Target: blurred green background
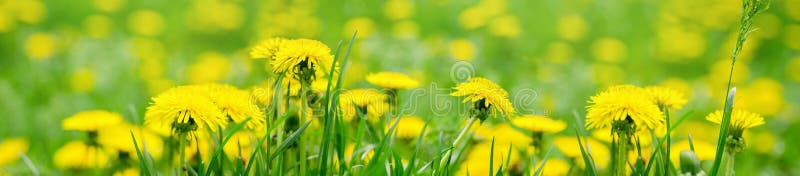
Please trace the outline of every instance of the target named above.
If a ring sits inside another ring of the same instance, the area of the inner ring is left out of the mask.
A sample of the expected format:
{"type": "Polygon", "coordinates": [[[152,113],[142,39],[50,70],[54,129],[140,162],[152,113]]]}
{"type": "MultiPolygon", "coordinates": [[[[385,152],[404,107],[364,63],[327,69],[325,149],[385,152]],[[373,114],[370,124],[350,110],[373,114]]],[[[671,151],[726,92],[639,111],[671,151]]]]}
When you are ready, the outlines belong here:
{"type": "MultiPolygon", "coordinates": [[[[326,1],[302,0],[291,1],[273,0],[173,0],[169,1],[87,0],[0,0],[0,139],[15,137],[27,138],[31,145],[28,154],[39,170],[54,170],[50,156],[65,142],[80,137],[80,133],[60,130],[60,120],[82,110],[101,109],[122,113],[129,122],[140,124],[150,97],[172,86],[208,82],[222,82],[246,89],[272,77],[265,61],[248,58],[249,48],[260,40],[276,37],[318,39],[334,49],[341,40],[346,44],[354,30],[359,31],[347,66],[344,88],[370,87],[363,78],[366,74],[381,71],[404,72],[421,81],[426,89],[423,97],[412,100],[415,114],[424,118],[434,118],[432,131],[455,132],[456,125],[444,125],[460,119],[457,112],[434,110],[449,103],[457,103],[456,99],[433,100],[436,94],[447,94],[462,74],[486,77],[497,82],[509,91],[517,109],[523,114],[541,114],[573,123],[573,111],[584,114],[587,98],[606,86],[620,84],[661,85],[684,91],[690,100],[688,105],[674,114],[693,112],[675,135],[679,140],[691,134],[699,141],[714,144],[718,128],[703,120],[706,114],[722,107],[741,6],[741,2],[733,0],[610,0],[546,0],[536,1],[514,0],[387,0],[366,1],[348,0],[326,1]]],[[[734,71],[734,85],[738,87],[736,107],[759,113],[766,117],[767,124],[749,131],[750,148],[737,159],[737,173],[741,175],[800,175],[800,143],[798,118],[800,109],[800,0],[773,0],[770,9],[755,20],[756,28],[745,45],[734,71]]],[[[27,168],[20,162],[3,167],[16,173],[25,173],[27,168]]],[[[412,98],[411,92],[403,92],[403,97],[412,98]]]]}

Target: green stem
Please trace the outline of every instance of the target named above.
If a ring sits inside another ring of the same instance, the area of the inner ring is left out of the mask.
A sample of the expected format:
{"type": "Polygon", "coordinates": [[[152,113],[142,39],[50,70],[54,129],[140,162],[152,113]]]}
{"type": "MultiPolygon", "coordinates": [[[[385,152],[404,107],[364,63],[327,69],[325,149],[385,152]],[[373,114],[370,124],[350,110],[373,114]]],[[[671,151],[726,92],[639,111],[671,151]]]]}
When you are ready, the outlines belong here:
{"type": "Polygon", "coordinates": [[[453,142],[451,146],[451,149],[446,152],[441,159],[440,164],[440,166],[444,166],[452,154],[452,152],[459,143],[462,138],[463,138],[474,122],[475,122],[476,118],[470,117],[466,124],[461,130],[459,134],[453,142]]]}
{"type": "MultiPolygon", "coordinates": [[[[307,158],[306,154],[305,146],[307,138],[306,135],[301,135],[298,144],[299,159],[300,165],[299,175],[307,175],[305,174],[306,168],[306,162],[307,158]]],[[[305,84],[301,86],[300,96],[301,100],[301,107],[300,111],[301,113],[300,118],[300,122],[306,122],[306,110],[308,106],[307,101],[307,96],[309,85],[305,84]]]]}
{"type": "Polygon", "coordinates": [[[725,152],[726,154],[725,158],[726,164],[725,168],[726,167],[724,175],[729,176],[735,175],[734,165],[735,161],[735,153],[733,152],[725,152]]]}
{"type": "Polygon", "coordinates": [[[626,174],[627,160],[628,159],[627,154],[628,154],[627,149],[627,145],[629,140],[629,136],[622,134],[618,133],[618,137],[616,145],[616,160],[614,168],[614,175],[624,175],[626,174]]]}
{"type": "Polygon", "coordinates": [[[180,162],[179,171],[180,175],[188,175],[185,173],[186,169],[185,163],[186,165],[185,150],[186,140],[185,138],[186,134],[184,133],[179,133],[178,137],[179,143],[179,152],[180,162]]]}

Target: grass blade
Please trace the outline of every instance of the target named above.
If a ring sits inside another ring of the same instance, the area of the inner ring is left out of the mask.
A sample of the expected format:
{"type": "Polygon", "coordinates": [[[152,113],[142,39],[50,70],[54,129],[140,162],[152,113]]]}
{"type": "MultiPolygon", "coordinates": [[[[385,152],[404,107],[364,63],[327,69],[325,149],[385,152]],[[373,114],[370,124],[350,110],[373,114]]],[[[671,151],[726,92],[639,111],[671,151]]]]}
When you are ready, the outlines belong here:
{"type": "Polygon", "coordinates": [[[493,171],[494,171],[493,164],[494,166],[494,152],[495,142],[495,138],[493,135],[490,150],[489,167],[489,176],[491,176],[493,171]]]}
{"type": "Polygon", "coordinates": [[[312,123],[313,119],[307,121],[304,125],[299,128],[286,139],[283,143],[278,146],[275,151],[271,154],[269,159],[271,160],[282,154],[288,147],[290,145],[296,141],[299,137],[305,131],[308,126],[312,123]]]}
{"type": "Polygon", "coordinates": [[[151,175],[150,169],[147,164],[146,159],[142,152],[139,148],[138,141],[137,141],[133,132],[133,130],[130,130],[131,137],[133,140],[135,151],[136,149],[137,156],[140,162],[140,167],[142,175],[146,175],[147,176],[151,175]]]}
{"type": "Polygon", "coordinates": [[[217,148],[214,153],[210,161],[209,162],[209,166],[207,171],[204,175],[210,175],[214,167],[216,162],[215,162],[221,154],[223,149],[225,145],[235,133],[245,126],[245,124],[251,119],[249,118],[243,121],[232,128],[232,130],[226,135],[224,139],[217,148]]]}
{"type": "MultiPolygon", "coordinates": [[[[649,173],[652,167],[656,154],[658,154],[662,149],[662,145],[664,144],[665,140],[658,140],[656,147],[652,154],[650,156],[647,163],[648,163],[644,173],[649,173]]],[[[667,135],[671,134],[671,131],[677,126],[678,126],[691,115],[695,111],[690,111],[686,113],[676,122],[676,123],[670,126],[667,130],[666,136],[667,135]]],[[[665,138],[667,137],[662,137],[665,138]]]]}

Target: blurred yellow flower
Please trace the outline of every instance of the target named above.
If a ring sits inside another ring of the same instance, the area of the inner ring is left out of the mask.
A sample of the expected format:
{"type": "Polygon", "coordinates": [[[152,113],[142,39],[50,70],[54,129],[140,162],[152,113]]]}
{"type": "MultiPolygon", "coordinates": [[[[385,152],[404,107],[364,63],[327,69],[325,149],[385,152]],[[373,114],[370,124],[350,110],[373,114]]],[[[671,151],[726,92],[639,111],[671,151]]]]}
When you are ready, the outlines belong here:
{"type": "Polygon", "coordinates": [[[132,168],[128,168],[123,170],[115,172],[112,176],[140,176],[140,171],[138,169],[132,168]]]}
{"type": "Polygon", "coordinates": [[[395,23],[393,27],[393,33],[396,38],[401,39],[416,39],[419,34],[419,27],[417,23],[413,21],[409,20],[403,20],[405,21],[400,21],[395,23]]]}
{"type": "Polygon", "coordinates": [[[218,82],[224,79],[229,75],[229,71],[231,66],[229,59],[221,53],[217,52],[205,52],[198,55],[195,63],[189,66],[186,73],[188,79],[190,83],[194,84],[205,83],[211,83],[218,82]]]}
{"type": "Polygon", "coordinates": [[[558,20],[556,27],[557,34],[563,39],[570,41],[577,41],[582,40],[588,31],[589,25],[581,15],[577,14],[570,14],[572,15],[561,16],[558,20]]]}
{"type": "Polygon", "coordinates": [[[25,1],[16,1],[15,3],[17,12],[16,16],[19,21],[29,24],[37,24],[44,20],[47,16],[47,7],[42,1],[38,0],[27,0],[25,1]]]}
{"type": "Polygon", "coordinates": [[[27,153],[29,148],[29,144],[27,140],[23,138],[7,138],[0,141],[0,167],[2,167],[13,163],[20,159],[20,155],[27,153]]]}
{"type": "Polygon", "coordinates": [[[356,149],[354,144],[347,144],[344,151],[345,162],[346,162],[350,163],[352,159],[355,159],[359,161],[363,161],[363,163],[369,163],[369,160],[371,160],[374,154],[374,149],[373,151],[372,146],[367,146],[361,145],[361,148],[357,149],[356,149]]]}
{"type": "Polygon", "coordinates": [[[737,108],[750,110],[750,111],[767,116],[773,116],[778,114],[784,110],[787,102],[784,99],[784,89],[780,82],[771,78],[759,78],[738,89],[734,98],[734,104],[737,108]]]}
{"type": "Polygon", "coordinates": [[[618,63],[625,60],[627,56],[628,49],[624,42],[623,42],[618,39],[614,38],[610,38],[601,38],[595,41],[591,46],[592,54],[595,59],[605,62],[612,63],[618,63]]]}
{"type": "Polygon", "coordinates": [[[460,83],[453,88],[455,90],[449,95],[458,97],[465,96],[462,102],[469,102],[474,103],[472,107],[475,110],[498,112],[504,115],[510,115],[515,113],[514,108],[509,100],[509,95],[504,89],[492,81],[481,77],[475,77],[467,80],[466,82],[460,83]]]}
{"type": "Polygon", "coordinates": [[[675,90],[675,91],[684,93],[684,96],[689,97],[691,97],[692,91],[692,86],[690,83],[683,79],[675,77],[671,77],[662,81],[658,84],[659,86],[675,90]]]}
{"type": "Polygon", "coordinates": [[[209,0],[198,0],[196,1],[192,1],[189,10],[186,11],[186,25],[192,30],[200,32],[208,33],[223,32],[238,29],[245,23],[246,13],[244,9],[235,1],[209,0]]]}
{"type": "Polygon", "coordinates": [[[460,12],[458,19],[462,27],[462,28],[470,30],[478,28],[483,27],[491,17],[483,8],[477,7],[469,7],[460,12]]]}
{"type": "Polygon", "coordinates": [[[511,120],[512,124],[519,127],[533,132],[550,133],[557,133],[565,129],[567,125],[564,121],[552,119],[544,116],[534,115],[523,115],[525,116],[518,117],[511,120]]]}
{"type": "Polygon", "coordinates": [[[25,52],[27,56],[34,60],[43,60],[48,59],[53,56],[56,50],[55,38],[49,34],[38,32],[40,33],[35,33],[30,35],[27,39],[25,45],[25,52]]]}
{"type": "Polygon", "coordinates": [[[342,33],[343,37],[348,38],[348,39],[352,36],[355,31],[359,31],[355,38],[358,39],[365,38],[371,36],[376,30],[376,26],[374,22],[370,18],[364,17],[359,17],[348,20],[343,26],[342,33]]]}
{"type": "Polygon", "coordinates": [[[800,56],[796,57],[795,57],[789,61],[788,60],[788,64],[786,64],[786,72],[788,77],[793,80],[796,81],[800,82],[800,56]]]}
{"type": "MultiPolygon", "coordinates": [[[[712,144],[708,142],[701,140],[694,139],[692,142],[694,146],[694,153],[697,155],[698,159],[703,161],[714,160],[716,151],[716,147],[712,144]]],[[[671,145],[671,149],[670,160],[674,163],[679,163],[680,152],[684,150],[691,150],[689,140],[682,140],[671,145]]]]}
{"type": "Polygon", "coordinates": [[[784,42],[786,46],[787,47],[791,49],[798,50],[800,50],[800,42],[796,42],[800,40],[800,25],[794,24],[792,25],[787,25],[784,30],[785,31],[784,36],[784,42]]]}
{"type": "Polygon", "coordinates": [[[663,61],[672,62],[683,62],[697,58],[705,52],[706,48],[706,41],[701,32],[693,30],[689,30],[682,26],[676,25],[667,26],[658,28],[657,35],[659,56],[656,58],[663,61]]]}
{"type": "Polygon", "coordinates": [[[126,153],[135,160],[138,160],[137,151],[137,147],[144,154],[145,151],[156,160],[160,159],[165,150],[162,138],[150,130],[124,123],[122,123],[102,129],[98,132],[97,142],[107,149],[111,149],[121,153],[126,153]],[[131,131],[136,138],[136,142],[138,146],[134,145],[133,139],[131,136],[131,131]]]}
{"type": "Polygon", "coordinates": [[[250,99],[250,93],[227,84],[207,84],[203,85],[196,85],[202,87],[210,98],[222,113],[223,117],[227,118],[238,124],[249,118],[250,119],[245,126],[246,129],[256,130],[264,127],[265,122],[264,115],[260,108],[256,106],[255,101],[250,99]]]}
{"type": "Polygon", "coordinates": [[[350,121],[359,114],[363,113],[371,122],[377,122],[378,118],[384,115],[390,106],[386,101],[389,96],[373,89],[354,89],[352,90],[348,90],[341,93],[339,103],[345,121],[350,121]]]}
{"type": "Polygon", "coordinates": [[[565,64],[569,63],[573,56],[574,50],[574,48],[569,44],[565,42],[561,41],[556,41],[558,42],[553,42],[549,44],[548,44],[546,52],[544,58],[553,63],[560,64],[565,64]]]}
{"type": "Polygon", "coordinates": [[[206,96],[203,96],[209,94],[200,88],[191,86],[178,86],[165,91],[152,98],[152,101],[146,111],[144,119],[146,125],[165,126],[171,127],[175,133],[185,133],[198,130],[203,131],[208,130],[215,131],[225,125],[227,121],[222,111],[214,104],[213,100],[206,96]]]}
{"type": "Polygon", "coordinates": [[[287,41],[286,39],[278,37],[274,37],[260,42],[255,46],[254,46],[250,52],[250,57],[257,59],[265,59],[270,60],[274,57],[276,53],[283,43],[287,41]]]}
{"type": "Polygon", "coordinates": [[[15,20],[11,9],[12,9],[11,5],[0,3],[0,33],[3,33],[13,31],[15,26],[16,26],[16,20],[15,20]]]}
{"type": "Polygon", "coordinates": [[[164,19],[160,13],[156,11],[147,9],[141,9],[131,13],[128,17],[128,28],[135,34],[145,36],[157,36],[164,32],[166,28],[166,23],[164,19]]]}
{"type": "Polygon", "coordinates": [[[773,154],[774,147],[778,140],[776,135],[768,131],[763,131],[761,132],[757,132],[747,138],[748,141],[752,141],[752,143],[757,145],[752,145],[753,150],[759,153],[764,154],[773,154]]]}
{"type": "Polygon", "coordinates": [[[476,47],[472,42],[467,39],[457,39],[450,42],[450,46],[449,49],[451,57],[452,57],[457,60],[464,61],[469,61],[471,60],[475,57],[476,53],[476,47]]]}
{"type": "Polygon", "coordinates": [[[109,127],[123,123],[123,118],[120,114],[103,110],[89,110],[85,111],[79,112],[67,118],[62,120],[61,125],[63,130],[70,130],[91,132],[95,132],[103,128],[109,127]]]}
{"type": "MultiPolygon", "coordinates": [[[[424,125],[425,125],[425,121],[418,117],[414,116],[403,116],[405,117],[400,117],[399,121],[395,129],[396,133],[396,137],[402,139],[413,139],[418,138],[421,133],[424,125]]],[[[394,119],[391,119],[390,122],[392,124],[385,126],[385,131],[386,133],[394,122],[394,119]]]]}
{"type": "Polygon", "coordinates": [[[493,175],[490,173],[496,173],[499,169],[500,163],[504,163],[508,160],[509,165],[514,165],[520,162],[520,156],[513,148],[510,155],[509,153],[509,148],[507,144],[501,144],[496,142],[494,146],[494,151],[492,151],[492,146],[490,142],[484,142],[473,146],[472,146],[468,153],[466,153],[466,159],[462,163],[456,175],[473,175],[493,175]],[[489,170],[488,159],[492,160],[495,165],[494,170],[489,170]]]}
{"type": "Polygon", "coordinates": [[[252,132],[248,131],[237,131],[223,147],[223,151],[229,158],[233,159],[238,158],[242,158],[245,162],[249,162],[250,156],[253,152],[253,150],[257,144],[258,137],[252,132]]]}
{"type": "Polygon", "coordinates": [[[276,74],[286,74],[287,78],[294,78],[303,81],[309,81],[309,83],[317,78],[318,75],[327,74],[333,62],[333,57],[330,53],[330,48],[323,43],[315,40],[307,39],[297,39],[284,42],[275,54],[274,59],[269,63],[272,67],[272,72],[276,74]]]}
{"type": "Polygon", "coordinates": [[[602,87],[606,87],[625,83],[626,77],[627,75],[624,70],[617,65],[609,64],[597,63],[591,64],[592,74],[593,78],[596,83],[602,87]]]}
{"type": "Polygon", "coordinates": [[[674,110],[681,109],[687,102],[687,100],[683,93],[673,89],[665,87],[657,86],[649,86],[645,87],[645,91],[652,97],[656,105],[658,105],[661,109],[664,105],[674,110]]]}
{"type": "Polygon", "coordinates": [[[98,146],[88,145],[80,141],[73,141],[66,144],[57,150],[54,155],[53,158],[55,166],[61,169],[67,170],[68,169],[84,169],[103,168],[108,167],[109,163],[112,160],[113,154],[98,146]]]}
{"type": "MultiPolygon", "coordinates": [[[[607,146],[601,142],[591,138],[582,138],[581,143],[582,141],[584,151],[589,152],[592,156],[596,165],[600,168],[605,168],[610,161],[611,156],[609,150],[607,146]]],[[[568,157],[577,161],[578,166],[584,167],[582,160],[581,146],[578,141],[576,137],[572,136],[572,137],[563,136],[561,137],[557,137],[553,139],[553,144],[564,156],[568,157]]]]}
{"type": "Polygon", "coordinates": [[[404,89],[408,89],[415,88],[419,86],[419,82],[416,80],[404,74],[395,72],[380,72],[376,73],[371,73],[366,76],[367,82],[382,88],[395,90],[404,89]]]}
{"type": "Polygon", "coordinates": [[[414,12],[414,6],[410,0],[389,0],[384,3],[384,7],[383,9],[384,13],[388,19],[395,20],[401,20],[406,19],[412,16],[414,12]]]}
{"type": "Polygon", "coordinates": [[[156,61],[160,61],[166,58],[166,49],[164,45],[161,41],[154,39],[142,37],[135,37],[130,40],[131,49],[136,58],[142,60],[148,59],[156,61]]]}
{"type": "MultiPolygon", "coordinates": [[[[729,59],[722,59],[714,62],[710,69],[709,74],[710,83],[719,86],[723,86],[727,85],[728,81],[728,75],[730,74],[731,60],[729,59]]],[[[750,72],[748,65],[745,63],[740,62],[736,62],[733,72],[733,76],[730,81],[735,84],[738,83],[742,83],[749,78],[750,72]]],[[[718,90],[725,90],[725,87],[718,90]]]]}
{"type": "Polygon", "coordinates": [[[498,37],[513,38],[518,37],[521,32],[521,25],[519,21],[516,16],[510,15],[504,15],[495,18],[491,20],[488,27],[490,34],[498,37]]]}
{"type": "MultiPolygon", "coordinates": [[[[569,172],[570,168],[570,164],[562,159],[554,158],[550,158],[548,159],[547,159],[543,166],[541,170],[541,174],[543,175],[550,176],[566,176],[569,172]]],[[[536,165],[534,165],[537,169],[542,163],[540,160],[536,165]]],[[[536,169],[531,169],[531,173],[535,173],[536,169]]]]}
{"type": "Polygon", "coordinates": [[[517,149],[524,150],[529,147],[535,147],[532,145],[533,139],[531,135],[528,135],[517,129],[516,129],[508,124],[504,123],[493,126],[489,132],[485,134],[482,134],[485,139],[484,143],[489,142],[494,138],[495,142],[495,145],[499,145],[506,146],[507,151],[508,146],[512,146],[517,149]]]}
{"type": "Polygon", "coordinates": [[[643,89],[632,85],[618,85],[606,89],[591,97],[589,101],[590,104],[587,109],[586,122],[586,127],[590,129],[595,128],[601,128],[610,127],[617,122],[624,122],[633,124],[638,129],[654,129],[658,126],[663,124],[664,120],[663,114],[652,100],[651,96],[643,89]]]}
{"type": "Polygon", "coordinates": [[[122,8],[127,2],[127,0],[92,0],[92,2],[94,6],[97,10],[102,11],[107,13],[111,13],[116,12],[122,8]]]}
{"type": "Polygon", "coordinates": [[[84,30],[87,35],[94,38],[105,38],[109,36],[113,32],[114,28],[114,21],[110,17],[102,15],[92,15],[83,20],[83,24],[84,30]]]}
{"type": "MultiPolygon", "coordinates": [[[[730,119],[730,126],[732,131],[738,131],[740,136],[743,130],[757,126],[763,125],[765,123],[763,118],[761,115],[743,110],[739,109],[733,109],[730,119]]],[[[721,124],[722,120],[723,112],[718,110],[708,115],[705,119],[709,121],[717,124],[721,124]]]]}
{"type": "Polygon", "coordinates": [[[94,89],[95,85],[95,79],[94,72],[89,68],[82,68],[77,70],[70,75],[70,84],[73,91],[83,93],[90,92],[94,89]]]}
{"type": "Polygon", "coordinates": [[[259,107],[263,107],[269,105],[271,105],[271,103],[274,97],[274,88],[272,87],[273,83],[272,81],[264,81],[260,83],[251,87],[250,89],[250,93],[253,98],[255,98],[255,101],[258,103],[259,107]]]}

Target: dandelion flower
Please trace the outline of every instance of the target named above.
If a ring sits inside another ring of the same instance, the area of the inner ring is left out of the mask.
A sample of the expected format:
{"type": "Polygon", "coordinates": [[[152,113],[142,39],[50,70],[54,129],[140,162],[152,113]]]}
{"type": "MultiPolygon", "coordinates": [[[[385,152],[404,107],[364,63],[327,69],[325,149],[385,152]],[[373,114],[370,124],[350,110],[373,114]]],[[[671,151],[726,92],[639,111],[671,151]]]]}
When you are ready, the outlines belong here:
{"type": "Polygon", "coordinates": [[[356,89],[343,92],[340,96],[340,101],[339,103],[342,110],[343,114],[345,120],[350,120],[358,114],[363,113],[368,116],[370,120],[374,122],[388,110],[389,105],[385,101],[388,97],[388,96],[376,90],[372,89],[356,89]]]}
{"type": "Polygon", "coordinates": [[[658,86],[650,86],[645,88],[645,89],[652,97],[656,104],[660,107],[666,106],[672,109],[678,109],[682,108],[687,101],[683,93],[670,88],[658,86]]]}
{"type": "Polygon", "coordinates": [[[122,123],[111,127],[102,129],[98,133],[97,142],[106,148],[115,150],[121,153],[127,153],[135,159],[139,159],[136,157],[137,147],[143,152],[146,151],[155,159],[161,158],[164,150],[164,143],[161,137],[155,133],[146,129],[128,124],[122,123]],[[136,138],[136,142],[138,146],[134,145],[134,141],[131,135],[131,131],[136,138]]]}
{"type": "Polygon", "coordinates": [[[419,82],[402,73],[390,72],[380,72],[376,73],[373,73],[366,76],[366,81],[372,84],[383,88],[396,90],[401,89],[407,89],[414,88],[419,86],[419,82]]]}
{"type": "Polygon", "coordinates": [[[170,89],[154,97],[145,114],[145,124],[151,125],[170,126],[174,132],[183,133],[199,130],[198,129],[215,131],[227,122],[225,115],[214,103],[208,96],[204,96],[208,93],[196,87],[188,86],[178,86],[170,89]]]}
{"type": "Polygon", "coordinates": [[[467,171],[471,175],[492,175],[489,173],[495,173],[499,170],[499,166],[493,167],[494,170],[490,170],[487,159],[491,159],[495,164],[500,163],[506,163],[507,160],[510,166],[520,163],[520,158],[519,153],[512,149],[510,155],[508,152],[509,145],[500,143],[496,141],[494,145],[494,151],[492,151],[492,144],[489,142],[485,142],[472,146],[468,153],[466,153],[466,158],[461,165],[457,175],[466,175],[467,171]]]}
{"type": "MultiPolygon", "coordinates": [[[[566,176],[569,172],[571,166],[568,162],[563,160],[564,159],[553,158],[549,158],[551,159],[547,159],[543,166],[541,170],[541,174],[543,175],[554,176],[566,176]]],[[[538,167],[543,163],[540,161],[534,166],[538,167]]],[[[536,172],[536,170],[531,168],[531,172],[536,172]]],[[[533,175],[533,173],[530,174],[533,175]]]]}
{"type": "Polygon", "coordinates": [[[542,116],[536,115],[525,115],[511,120],[514,125],[533,132],[548,133],[558,133],[566,128],[566,123],[560,120],[557,120],[542,116]]]}
{"type": "Polygon", "coordinates": [[[100,129],[107,127],[112,126],[119,124],[123,122],[123,118],[120,114],[103,110],[91,110],[87,111],[83,111],[75,114],[63,120],[62,121],[62,128],[65,130],[70,130],[91,132],[95,132],[100,129]]]}
{"type": "Polygon", "coordinates": [[[66,144],[56,151],[54,155],[54,164],[61,169],[82,169],[103,168],[107,166],[112,158],[111,154],[98,146],[88,145],[80,141],[73,141],[66,144]]]}
{"type": "Polygon", "coordinates": [[[611,87],[590,98],[586,120],[586,124],[587,128],[601,128],[610,127],[619,122],[630,123],[636,128],[642,128],[653,129],[662,124],[664,120],[662,113],[656,105],[652,101],[651,97],[644,89],[630,85],[621,85],[611,87]]]}
{"type": "Polygon", "coordinates": [[[128,168],[123,170],[115,172],[113,175],[114,176],[140,176],[140,171],[138,169],[132,168],[128,168]]]}
{"type": "MultiPolygon", "coordinates": [[[[730,126],[733,131],[742,131],[746,129],[765,124],[763,117],[761,115],[747,111],[739,109],[733,109],[730,120],[730,126]]],[[[722,120],[723,112],[718,110],[706,116],[706,120],[717,124],[721,124],[722,120]]]]}
{"type": "MultiPolygon", "coordinates": [[[[581,142],[582,142],[584,150],[591,153],[593,159],[596,165],[601,168],[605,168],[610,163],[611,154],[607,146],[601,142],[591,138],[582,138],[581,142]]],[[[559,151],[567,157],[580,161],[582,157],[581,149],[580,148],[581,146],[578,141],[577,138],[564,136],[565,137],[557,137],[553,139],[553,143],[559,151]]],[[[580,167],[585,167],[582,162],[578,162],[580,167]]]]}
{"type": "Polygon", "coordinates": [[[249,129],[254,130],[263,127],[265,123],[264,115],[260,108],[256,106],[255,102],[250,99],[250,95],[248,92],[226,84],[207,84],[205,85],[199,85],[207,91],[210,98],[221,111],[223,115],[231,120],[235,123],[241,123],[250,118],[245,127],[249,129]]]}
{"type": "Polygon", "coordinates": [[[248,161],[251,153],[253,153],[253,148],[254,148],[253,144],[257,144],[257,138],[253,132],[247,131],[237,131],[225,145],[223,148],[223,152],[230,158],[239,158],[241,157],[244,161],[248,161]]]}
{"type": "Polygon", "coordinates": [[[307,39],[286,40],[274,54],[273,60],[270,63],[273,73],[278,74],[287,74],[287,76],[304,81],[313,81],[320,71],[322,75],[327,72],[326,68],[331,66],[333,62],[333,57],[330,53],[330,48],[323,43],[315,40],[307,39]]]}
{"type": "Polygon", "coordinates": [[[275,55],[279,48],[283,43],[287,41],[287,39],[276,37],[277,38],[273,38],[262,41],[254,47],[252,49],[250,53],[250,57],[257,59],[272,59],[275,55]]]}
{"type": "Polygon", "coordinates": [[[478,118],[482,120],[486,118],[481,116],[490,111],[490,108],[494,107],[492,112],[499,112],[506,115],[513,114],[515,111],[511,103],[508,98],[508,93],[498,85],[490,80],[484,78],[477,77],[471,78],[465,82],[459,84],[454,87],[455,91],[449,95],[454,96],[466,96],[462,102],[473,102],[473,110],[477,110],[479,115],[478,118]]]}
{"type": "Polygon", "coordinates": [[[11,138],[0,141],[0,167],[13,163],[20,159],[20,154],[28,152],[29,145],[26,139],[20,138],[11,138]]]}
{"type": "MultiPolygon", "coordinates": [[[[425,121],[418,117],[414,116],[405,116],[400,118],[398,123],[395,129],[396,133],[396,137],[402,139],[413,139],[418,137],[422,131],[424,124],[425,126],[425,121]]],[[[388,132],[390,126],[386,126],[384,131],[388,132]]],[[[391,121],[394,123],[394,120],[391,121]]]]}

